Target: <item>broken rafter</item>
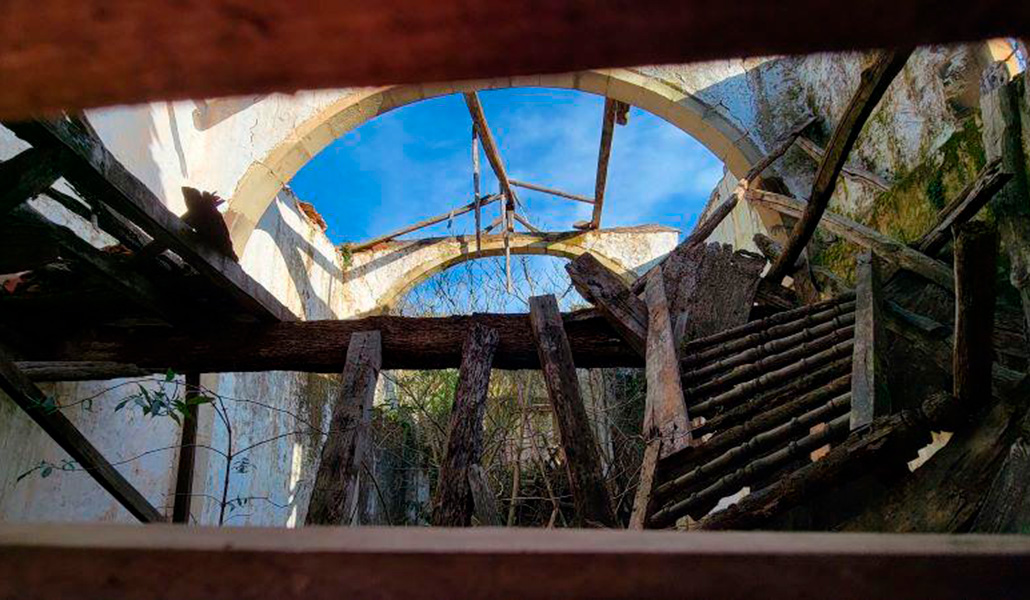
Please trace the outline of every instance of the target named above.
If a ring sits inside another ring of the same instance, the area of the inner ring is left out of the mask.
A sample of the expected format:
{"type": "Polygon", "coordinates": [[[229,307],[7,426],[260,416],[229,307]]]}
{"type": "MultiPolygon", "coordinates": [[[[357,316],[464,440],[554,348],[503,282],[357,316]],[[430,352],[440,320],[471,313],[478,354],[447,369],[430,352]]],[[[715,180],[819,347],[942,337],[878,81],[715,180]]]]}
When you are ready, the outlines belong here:
{"type": "MultiPolygon", "coordinates": [[[[833,233],[861,247],[870,249],[880,257],[917,274],[951,291],[954,286],[953,274],[946,265],[879,232],[842,216],[827,211],[822,216],[818,224],[833,233]]],[[[761,190],[748,190],[747,195],[748,200],[753,203],[793,217],[800,217],[804,212],[806,204],[794,198],[761,190]]]]}
{"type": "MultiPolygon", "coordinates": [[[[882,177],[866,169],[846,164],[842,167],[841,173],[848,177],[862,181],[876,188],[881,191],[885,191],[889,189],[890,185],[888,181],[882,177]]],[[[818,163],[821,163],[825,156],[825,150],[811,140],[803,136],[798,138],[797,143],[799,147],[809,156],[818,163]]]]}
{"type": "Polygon", "coordinates": [[[850,427],[853,431],[871,424],[875,418],[888,415],[891,411],[891,400],[885,361],[888,348],[883,313],[883,297],[881,291],[881,277],[882,267],[878,258],[867,249],[856,259],[856,302],[854,320],[854,342],[852,366],[852,399],[850,427]]]}
{"type": "Polygon", "coordinates": [[[34,421],[89,475],[135,517],[142,522],[147,523],[163,521],[164,517],[82,434],[67,417],[62,414],[59,406],[48,406],[46,402],[48,397],[31,382],[11,361],[10,356],[0,348],[0,389],[34,421]]]}
{"type": "Polygon", "coordinates": [[[542,233],[541,230],[536,227],[526,218],[520,214],[516,211],[512,211],[512,216],[529,231],[535,233],[542,233]]]}
{"type": "Polygon", "coordinates": [[[61,153],[59,149],[48,149],[30,148],[7,160],[0,162],[0,218],[26,201],[46,191],[61,175],[61,153]]]}
{"type": "Polygon", "coordinates": [[[480,153],[479,149],[477,128],[473,124],[472,131],[472,152],[473,174],[473,185],[475,212],[476,248],[477,252],[481,250],[481,208],[480,185],[480,153]]]}
{"type": "Polygon", "coordinates": [[[528,189],[559,197],[565,198],[588,204],[594,204],[594,200],[587,197],[558,190],[530,183],[510,179],[509,181],[512,186],[528,189]]]}
{"type": "Polygon", "coordinates": [[[646,355],[648,328],[648,310],[645,302],[632,293],[622,280],[589,252],[566,264],[566,269],[574,286],[583,298],[594,304],[604,317],[626,342],[642,357],[646,355]]]}
{"type": "Polygon", "coordinates": [[[896,76],[903,68],[911,53],[911,49],[880,52],[871,65],[863,70],[858,87],[835,128],[816,174],[812,189],[800,220],[795,226],[780,257],[765,276],[770,282],[779,283],[790,272],[814,233],[834,191],[841,170],[865,123],[896,76]]]}
{"type": "Polygon", "coordinates": [[[1003,172],[1000,158],[989,163],[981,170],[976,179],[967,186],[959,196],[940,211],[937,222],[932,229],[922,236],[913,246],[928,256],[935,256],[952,237],[952,228],[973,218],[1008,182],[1012,177],[1012,173],[1003,172]]]}
{"type": "Polygon", "coordinates": [[[232,298],[240,307],[261,320],[272,321],[296,320],[296,316],[267,290],[245,273],[236,262],[205,244],[187,224],[169,210],[152,191],[118,161],[100,141],[66,118],[4,124],[18,136],[40,149],[59,148],[66,158],[64,176],[80,193],[96,202],[102,202],[129,219],[159,243],[164,244],[215,286],[232,298]]]}
{"type": "Polygon", "coordinates": [[[620,102],[607,97],[605,101],[595,183],[594,205],[590,222],[589,228],[594,229],[599,228],[603,208],[606,185],[614,131],[614,127],[620,102]]]}
{"type": "Polygon", "coordinates": [[[646,342],[646,374],[647,388],[642,432],[646,440],[661,438],[661,456],[668,455],[693,443],[689,416],[684,398],[677,350],[675,346],[672,320],[666,295],[666,288],[662,271],[650,275],[644,293],[648,317],[648,326],[646,342]]]}
{"type": "Polygon", "coordinates": [[[392,232],[364,242],[350,246],[351,252],[359,252],[370,248],[376,245],[417,230],[422,229],[467,213],[489,205],[501,198],[501,194],[494,194],[455,209],[449,212],[438,215],[392,232]]]}

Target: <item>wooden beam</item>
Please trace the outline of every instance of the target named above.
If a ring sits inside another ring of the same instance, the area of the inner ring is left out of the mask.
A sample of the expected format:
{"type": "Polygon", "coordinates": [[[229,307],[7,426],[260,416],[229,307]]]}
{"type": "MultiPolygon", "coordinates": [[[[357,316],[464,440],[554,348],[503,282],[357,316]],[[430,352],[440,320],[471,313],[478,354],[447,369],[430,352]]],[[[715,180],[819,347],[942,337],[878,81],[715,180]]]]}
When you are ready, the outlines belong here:
{"type": "Polygon", "coordinates": [[[190,403],[190,400],[201,395],[200,382],[200,374],[195,372],[185,374],[185,398],[188,408],[181,425],[180,445],[177,466],[173,502],[172,523],[188,524],[191,516],[191,511],[197,437],[197,427],[199,415],[199,405],[190,403]]]}
{"type": "Polygon", "coordinates": [[[675,64],[719,58],[778,55],[971,41],[1004,36],[1023,36],[1030,27],[1030,15],[1024,6],[995,0],[957,6],[938,15],[917,1],[862,0],[851,7],[861,19],[831,19],[816,0],[788,0],[775,5],[751,0],[731,11],[724,5],[699,1],[646,0],[629,15],[619,7],[578,0],[562,6],[541,6],[527,0],[470,7],[452,0],[438,3],[392,0],[344,7],[306,0],[288,8],[271,0],[252,1],[245,15],[217,5],[190,5],[170,14],[149,3],[54,0],[9,5],[2,21],[0,80],[6,82],[0,113],[5,118],[63,110],[164,100],[218,97],[323,88],[334,88],[568,72],[591,68],[631,67],[646,64],[675,64]],[[74,68],[81,56],[91,56],[90,70],[74,68]],[[407,15],[400,27],[393,19],[397,15],[407,15]],[[482,35],[488,23],[492,35],[482,35]],[[159,56],[147,51],[161,47],[159,56]]]}
{"type": "Polygon", "coordinates": [[[834,191],[839,174],[865,123],[896,76],[903,68],[911,53],[910,49],[885,51],[877,55],[873,63],[863,70],[859,85],[835,128],[817,172],[804,212],[794,229],[779,260],[770,269],[765,278],[775,283],[781,282],[795,264],[814,233],[834,191]]]}
{"type": "Polygon", "coordinates": [[[967,186],[959,196],[939,212],[937,223],[912,246],[932,258],[940,251],[952,237],[952,228],[973,218],[1007,183],[1012,177],[1011,173],[1003,172],[1000,158],[989,163],[981,170],[976,179],[967,186]]]}
{"type": "Polygon", "coordinates": [[[596,306],[598,310],[622,339],[642,357],[646,356],[648,328],[648,313],[647,306],[642,300],[632,293],[626,284],[613,272],[602,264],[591,253],[585,253],[565,265],[566,269],[574,286],[584,298],[596,306]]]}
{"type": "Polygon", "coordinates": [[[61,175],[61,154],[58,150],[30,148],[7,160],[0,162],[0,218],[5,215],[14,208],[46,191],[61,175]]]}
{"type": "Polygon", "coordinates": [[[541,230],[536,227],[526,218],[517,212],[512,210],[512,216],[529,231],[533,233],[542,233],[541,230]]]}
{"type": "Polygon", "coordinates": [[[648,313],[648,327],[646,357],[646,372],[647,386],[643,427],[642,432],[646,439],[660,438],[662,442],[661,456],[667,456],[693,443],[690,423],[682,388],[678,356],[673,337],[673,326],[666,297],[666,285],[660,272],[650,275],[644,292],[648,313]]]}
{"type": "MultiPolygon", "coordinates": [[[[953,290],[954,286],[953,274],[946,265],[928,256],[866,226],[831,212],[826,211],[818,224],[831,232],[861,247],[871,250],[881,258],[920,275],[948,290],[953,290]]],[[[797,199],[760,190],[749,190],[746,195],[750,202],[793,217],[800,217],[803,213],[806,205],[797,199]]]]}
{"type": "Polygon", "coordinates": [[[472,131],[472,152],[473,174],[473,181],[475,213],[476,248],[477,252],[481,251],[482,246],[481,241],[481,210],[480,185],[480,153],[479,149],[477,128],[473,124],[472,131]]]}
{"type": "Polygon", "coordinates": [[[892,535],[754,532],[746,535],[700,532],[689,533],[520,529],[506,530],[415,528],[196,528],[188,531],[170,526],[138,527],[108,524],[2,524],[0,534],[0,596],[48,599],[80,597],[126,600],[140,598],[276,598],[282,600],[322,600],[373,594],[383,599],[456,598],[682,599],[759,596],[773,600],[798,598],[799,589],[832,590],[851,598],[905,597],[962,600],[972,597],[1017,598],[1030,594],[1030,540],[1026,536],[942,535],[892,535]],[[689,585],[684,585],[684,566],[689,565],[689,585]],[[56,577],[54,564],[62,565],[56,577]]]}
{"type": "MultiPolygon", "coordinates": [[[[395,238],[436,224],[467,213],[489,205],[501,199],[501,194],[493,194],[457,208],[449,212],[437,215],[372,239],[350,246],[351,252],[359,252],[373,247],[378,244],[389,241],[395,238]]],[[[478,228],[477,230],[477,244],[479,243],[478,228]]]]}
{"type": "MultiPolygon", "coordinates": [[[[178,372],[251,372],[277,370],[328,373],[341,373],[351,334],[361,331],[380,330],[383,336],[383,369],[427,369],[458,368],[466,329],[475,322],[499,331],[500,340],[493,368],[510,369],[539,369],[538,355],[527,314],[479,314],[470,316],[428,317],[373,316],[360,319],[311,321],[271,324],[214,324],[204,330],[155,328],[102,328],[85,332],[74,338],[58,333],[36,336],[36,346],[25,348],[24,360],[37,362],[36,369],[44,368],[41,361],[64,363],[62,367],[70,371],[71,363],[107,363],[102,368],[111,369],[115,363],[163,374],[169,367],[178,372]]],[[[644,362],[595,310],[564,313],[563,320],[579,368],[640,367],[644,362]]]]}
{"type": "Polygon", "coordinates": [[[484,152],[498,180],[503,195],[511,201],[517,198],[506,172],[503,160],[486,118],[482,105],[476,92],[469,92],[464,94],[464,99],[482,144],[484,152]]]}
{"type": "Polygon", "coordinates": [[[320,460],[305,520],[305,525],[343,525],[354,524],[359,494],[359,479],[370,442],[371,411],[382,360],[382,339],[379,331],[360,331],[351,336],[346,355],[346,362],[341,375],[339,391],[333,404],[328,436],[323,443],[320,460]]]}
{"type": "Polygon", "coordinates": [[[1030,434],[1030,424],[1024,416],[1020,429],[1020,436],[1009,446],[1009,451],[991,485],[975,520],[970,529],[978,533],[1000,533],[1023,534],[1030,525],[1030,434]]]}
{"type": "Polygon", "coordinates": [[[997,231],[987,222],[973,221],[960,226],[957,231],[954,255],[955,291],[955,324],[953,346],[953,395],[964,411],[974,415],[990,403],[990,390],[993,349],[996,268],[998,249],[997,231]]]}
{"type": "Polygon", "coordinates": [[[512,186],[528,189],[559,197],[565,198],[588,204],[594,204],[594,200],[583,196],[562,191],[530,183],[510,179],[509,181],[512,186]]]}
{"type": "Polygon", "coordinates": [[[237,263],[205,244],[186,223],[169,211],[151,190],[130,172],[96,139],[65,118],[6,124],[17,135],[37,148],[58,148],[68,156],[64,176],[81,194],[108,205],[129,219],[157,241],[164,244],[215,286],[223,291],[249,313],[265,321],[295,320],[296,316],[267,290],[247,275],[237,263]]]}
{"type": "Polygon", "coordinates": [[[631,530],[644,530],[647,526],[647,521],[653,509],[654,495],[659,460],[661,456],[661,449],[662,441],[659,436],[650,440],[645,447],[641,465],[637,488],[635,494],[633,507],[628,527],[631,530]]]}
{"type": "MultiPolygon", "coordinates": [[[[789,274],[793,281],[793,288],[804,303],[809,304],[817,302],[822,299],[819,289],[815,283],[813,274],[807,257],[803,254],[795,265],[793,270],[789,274]]],[[[754,242],[764,256],[771,262],[775,262],[782,253],[782,245],[777,242],[769,236],[762,233],[756,233],[753,237],[754,242]]]]}
{"type": "Polygon", "coordinates": [[[494,527],[500,527],[504,525],[501,519],[500,510],[497,503],[497,499],[490,485],[488,476],[481,464],[476,463],[470,465],[468,469],[468,480],[473,502],[475,516],[479,526],[494,527]]]}
{"type": "Polygon", "coordinates": [[[576,520],[581,526],[602,527],[616,527],[617,523],[608,489],[604,481],[602,465],[592,427],[580,394],[579,385],[571,347],[555,297],[549,295],[530,298],[530,324],[537,346],[540,362],[550,401],[557,421],[568,472],[570,487],[576,507],[576,520]]]}
{"type": "Polygon", "coordinates": [[[891,411],[891,402],[886,363],[887,343],[884,321],[881,287],[881,275],[882,267],[878,258],[867,249],[856,258],[856,296],[853,357],[852,361],[850,426],[853,431],[871,425],[877,417],[889,415],[891,411]]]}
{"type": "Polygon", "coordinates": [[[596,174],[595,179],[595,190],[593,208],[590,224],[590,229],[596,229],[600,227],[600,221],[603,208],[609,162],[611,153],[615,122],[618,109],[619,102],[611,98],[606,98],[604,108],[596,174]]]}
{"type": "Polygon", "coordinates": [[[51,409],[44,406],[47,395],[40,390],[22,373],[13,365],[10,355],[0,347],[0,389],[57,443],[72,459],[133,516],[142,522],[147,523],[163,521],[165,517],[134,487],[126,479],[74,425],[59,409],[51,409]]]}
{"type": "Polygon", "coordinates": [[[475,506],[472,487],[469,480],[471,466],[481,464],[483,448],[483,426],[493,358],[500,337],[496,330],[473,324],[469,329],[462,348],[462,358],[454,402],[449,421],[446,452],[441,462],[430,522],[435,526],[461,527],[470,525],[475,506]]]}
{"type": "MultiPolygon", "coordinates": [[[[851,166],[845,163],[840,171],[842,175],[864,182],[876,188],[880,191],[887,191],[890,187],[889,182],[882,177],[866,169],[855,166],[851,166]]],[[[825,156],[825,150],[813,141],[805,137],[800,137],[797,141],[799,147],[818,164],[822,162],[825,156]]]]}

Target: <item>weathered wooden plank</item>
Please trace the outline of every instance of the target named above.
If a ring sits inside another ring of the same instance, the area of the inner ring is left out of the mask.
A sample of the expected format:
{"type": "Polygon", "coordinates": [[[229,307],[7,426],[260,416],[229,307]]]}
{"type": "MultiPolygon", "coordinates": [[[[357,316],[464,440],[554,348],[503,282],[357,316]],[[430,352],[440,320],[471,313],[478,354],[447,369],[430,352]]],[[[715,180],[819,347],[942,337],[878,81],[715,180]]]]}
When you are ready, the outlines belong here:
{"type": "MultiPolygon", "coordinates": [[[[351,252],[359,252],[373,247],[378,244],[391,240],[402,235],[416,231],[481,208],[489,205],[501,199],[501,195],[495,194],[474,201],[453,210],[418,222],[391,232],[349,247],[351,252]]],[[[477,244],[479,239],[477,236],[477,244]]]]}
{"type": "Polygon", "coordinates": [[[772,282],[779,283],[792,269],[814,233],[834,191],[839,174],[865,123],[896,76],[903,68],[912,51],[908,49],[885,51],[878,55],[872,64],[863,70],[858,88],[853,95],[835,128],[818,169],[803,214],[795,227],[778,261],[773,264],[765,277],[772,282]]]}
{"type": "Polygon", "coordinates": [[[361,331],[351,336],[346,355],[346,363],[341,376],[341,385],[333,405],[328,434],[322,448],[320,461],[305,521],[306,525],[346,525],[353,523],[357,510],[359,477],[370,442],[370,428],[372,404],[382,360],[381,353],[382,344],[380,331],[361,331]]]}
{"type": "Polygon", "coordinates": [[[603,470],[593,431],[582,400],[572,352],[555,296],[534,296],[530,300],[530,322],[551,404],[557,421],[569,476],[570,487],[576,507],[576,521],[581,525],[597,527],[616,527],[617,523],[610,496],[603,477],[603,470]]]}
{"type": "MultiPolygon", "coordinates": [[[[478,314],[469,316],[429,317],[372,316],[359,319],[291,322],[259,324],[228,323],[197,330],[182,328],[98,328],[71,337],[65,332],[36,336],[21,359],[38,363],[44,361],[117,363],[159,373],[171,368],[178,372],[247,372],[277,370],[329,373],[338,373],[343,369],[350,336],[359,331],[380,330],[383,337],[383,369],[424,369],[457,368],[462,360],[461,349],[467,328],[475,322],[499,331],[500,339],[493,368],[512,369],[535,369],[540,365],[528,314],[478,314]]],[[[643,360],[595,310],[585,310],[562,315],[576,364],[581,368],[643,366],[643,360]]]]}
{"type": "Polygon", "coordinates": [[[865,251],[856,258],[856,301],[851,385],[852,397],[850,424],[852,430],[860,429],[872,424],[875,418],[891,414],[891,399],[888,384],[886,359],[887,341],[883,313],[883,300],[881,290],[881,263],[870,251],[865,251]]]}
{"type": "Polygon", "coordinates": [[[1030,423],[1025,416],[1020,427],[1020,436],[1011,444],[1009,451],[996,476],[970,529],[972,532],[1025,534],[1030,526],[1030,435],[1030,423]]]}
{"type": "MultiPolygon", "coordinates": [[[[793,280],[793,288],[804,303],[809,304],[819,302],[822,298],[814,279],[813,273],[807,258],[803,253],[794,267],[788,274],[793,280]]],[[[782,253],[783,246],[767,235],[760,233],[753,235],[753,241],[765,257],[771,262],[775,262],[782,253]]]]}
{"type": "Polygon", "coordinates": [[[494,137],[485,116],[483,108],[477,93],[468,91],[464,96],[465,102],[477,131],[485,154],[498,180],[502,193],[510,202],[517,197],[513,190],[505,168],[504,163],[494,137]]]}
{"type": "Polygon", "coordinates": [[[981,221],[973,221],[958,227],[954,252],[955,290],[955,324],[953,344],[953,395],[963,409],[971,414],[983,409],[989,402],[992,363],[994,359],[993,342],[996,267],[998,250],[998,235],[992,225],[981,221]]]}
{"type": "MultiPolygon", "coordinates": [[[[857,245],[871,250],[881,258],[920,275],[948,290],[953,290],[954,286],[953,274],[945,264],[930,257],[866,226],[826,210],[818,224],[833,233],[857,245]]],[[[804,210],[805,204],[793,198],[760,190],[748,190],[747,195],[748,200],[756,205],[763,206],[792,217],[800,217],[804,210]]]]}
{"type": "Polygon", "coordinates": [[[593,208],[590,224],[590,228],[595,229],[599,228],[604,203],[608,169],[611,154],[616,116],[620,102],[610,98],[606,98],[604,108],[596,174],[595,179],[595,190],[593,208]]]}
{"type": "Polygon", "coordinates": [[[472,129],[472,153],[473,175],[473,185],[475,217],[476,247],[477,252],[481,251],[482,222],[480,188],[480,154],[478,132],[474,123],[472,129]]]}
{"type": "Polygon", "coordinates": [[[468,469],[468,481],[471,492],[476,520],[480,526],[497,527],[505,525],[501,520],[500,511],[496,497],[490,485],[486,471],[481,464],[476,463],[470,465],[468,469]]]}
{"type": "Polygon", "coordinates": [[[860,534],[756,532],[743,535],[703,532],[689,533],[520,529],[504,530],[417,528],[198,528],[187,531],[170,526],[2,524],[0,530],[0,597],[45,599],[78,597],[123,600],[143,598],[274,598],[284,600],[324,600],[373,594],[383,599],[460,598],[678,599],[694,600],[718,597],[796,599],[801,589],[832,590],[847,598],[932,598],[942,600],[966,600],[971,597],[1017,598],[1029,595],[1030,540],[1025,536],[864,535],[860,534]],[[685,564],[690,571],[689,585],[684,585],[685,564]]]}
{"type": "MultiPolygon", "coordinates": [[[[842,175],[864,182],[876,188],[880,191],[887,191],[890,187],[889,182],[879,175],[868,170],[855,165],[849,165],[846,161],[841,170],[842,175]]],[[[799,147],[817,163],[821,163],[825,155],[825,150],[808,138],[800,137],[797,141],[799,147]]]]}
{"type": "Polygon", "coordinates": [[[977,214],[1012,177],[1011,173],[1002,172],[1001,159],[995,159],[982,169],[975,180],[964,189],[961,194],[939,212],[937,223],[912,246],[931,257],[936,255],[952,237],[952,228],[969,220],[977,214]]]}
{"type": "Polygon", "coordinates": [[[661,456],[665,456],[692,444],[693,439],[681,382],[678,355],[674,342],[671,317],[666,296],[666,286],[660,271],[649,276],[645,291],[645,296],[648,312],[648,326],[646,364],[646,374],[647,386],[644,419],[642,431],[646,439],[660,438],[662,442],[661,456]]]}
{"type": "Polygon", "coordinates": [[[94,201],[106,204],[129,219],[158,242],[164,244],[249,313],[263,320],[295,320],[296,316],[269,292],[246,274],[236,262],[206,245],[182,219],[171,213],[149,188],[123,166],[104,146],[100,140],[93,137],[67,119],[56,119],[17,123],[6,123],[18,136],[40,149],[58,148],[67,156],[64,175],[78,191],[94,201]]]}
{"type": "Polygon", "coordinates": [[[0,347],[0,389],[52,438],[74,461],[136,518],[145,523],[164,521],[164,516],[134,487],[110,463],[92,443],[58,410],[47,409],[44,405],[47,395],[40,390],[22,373],[15,367],[8,352],[0,347]]]}
{"type": "Polygon", "coordinates": [[[657,437],[647,443],[642,460],[634,502],[628,528],[632,530],[641,530],[647,528],[647,521],[652,510],[658,465],[661,454],[662,439],[657,437]]]}
{"type": "Polygon", "coordinates": [[[535,184],[509,179],[510,184],[513,186],[540,192],[551,195],[565,198],[592,205],[594,204],[594,200],[581,195],[571,193],[535,184]]]}
{"type": "Polygon", "coordinates": [[[190,522],[192,500],[196,450],[197,428],[199,413],[199,405],[190,403],[191,399],[201,395],[200,384],[200,373],[193,372],[185,374],[185,398],[188,408],[181,425],[180,443],[173,500],[172,522],[186,524],[190,522]]]}
{"type": "Polygon", "coordinates": [[[483,447],[483,422],[489,385],[491,366],[499,338],[497,331],[474,324],[469,329],[462,348],[462,359],[454,402],[449,421],[446,452],[440,466],[437,488],[434,495],[431,523],[436,526],[460,527],[469,525],[475,508],[473,493],[469,480],[469,470],[471,466],[480,464],[483,447]]]}
{"type": "Polygon", "coordinates": [[[59,150],[30,148],[7,160],[0,162],[0,218],[24,202],[46,191],[61,175],[61,155],[59,150]]]}
{"type": "Polygon", "coordinates": [[[595,305],[614,330],[618,332],[624,341],[642,357],[646,355],[646,343],[648,331],[648,313],[646,304],[632,292],[624,282],[613,272],[600,263],[592,254],[586,253],[566,264],[566,269],[573,284],[582,296],[595,305]]]}

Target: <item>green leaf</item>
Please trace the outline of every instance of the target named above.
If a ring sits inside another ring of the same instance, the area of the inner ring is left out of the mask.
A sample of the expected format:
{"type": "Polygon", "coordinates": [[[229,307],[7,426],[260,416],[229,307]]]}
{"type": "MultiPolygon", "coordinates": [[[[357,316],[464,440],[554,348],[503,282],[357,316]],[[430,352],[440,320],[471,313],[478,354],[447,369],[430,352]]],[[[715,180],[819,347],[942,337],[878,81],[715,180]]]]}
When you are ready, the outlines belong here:
{"type": "Polygon", "coordinates": [[[49,465],[43,467],[40,474],[42,478],[46,478],[50,476],[51,475],[53,471],[53,467],[49,465]]]}
{"type": "Polygon", "coordinates": [[[175,412],[169,412],[168,415],[171,418],[179,425],[181,426],[182,424],[179,417],[178,416],[175,412]]]}
{"type": "Polygon", "coordinates": [[[115,410],[116,412],[121,410],[132,400],[132,396],[123,400],[116,405],[115,410]]]}
{"type": "Polygon", "coordinates": [[[175,379],[176,374],[173,370],[169,368],[166,373],[165,376],[165,382],[171,382],[175,379]]]}
{"type": "Polygon", "coordinates": [[[201,395],[199,396],[194,396],[187,398],[186,403],[189,405],[198,405],[205,404],[213,402],[213,398],[206,396],[201,395]]]}

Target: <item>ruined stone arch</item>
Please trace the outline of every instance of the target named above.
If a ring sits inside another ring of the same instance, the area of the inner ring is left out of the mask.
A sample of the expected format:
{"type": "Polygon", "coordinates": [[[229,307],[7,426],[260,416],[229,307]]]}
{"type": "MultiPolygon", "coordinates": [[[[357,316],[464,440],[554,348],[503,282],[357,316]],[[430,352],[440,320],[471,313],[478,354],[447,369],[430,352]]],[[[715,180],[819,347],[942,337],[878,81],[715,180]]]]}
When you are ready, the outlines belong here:
{"type": "Polygon", "coordinates": [[[519,87],[540,87],[577,90],[619,100],[657,115],[696,139],[723,161],[730,173],[741,177],[763,154],[748,134],[689,90],[654,76],[632,69],[609,69],[554,75],[512,77],[451,83],[406,85],[348,90],[287,134],[262,157],[253,161],[238,182],[230,200],[227,218],[237,252],[242,252],[256,225],[281,188],[312,158],[333,141],[375,117],[394,109],[423,100],[460,92],[519,87]]]}

